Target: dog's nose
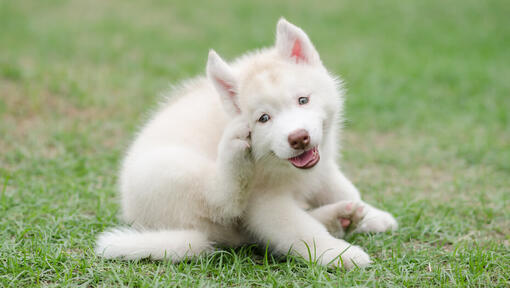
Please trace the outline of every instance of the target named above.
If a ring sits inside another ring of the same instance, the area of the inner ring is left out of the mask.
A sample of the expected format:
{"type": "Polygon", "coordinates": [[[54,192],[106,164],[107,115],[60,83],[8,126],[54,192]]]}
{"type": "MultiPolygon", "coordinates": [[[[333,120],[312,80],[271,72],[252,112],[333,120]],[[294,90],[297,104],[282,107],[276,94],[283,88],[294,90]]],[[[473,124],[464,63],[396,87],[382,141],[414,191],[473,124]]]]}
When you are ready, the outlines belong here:
{"type": "Polygon", "coordinates": [[[308,132],[304,129],[300,129],[291,133],[288,137],[288,141],[290,145],[292,148],[297,150],[304,149],[309,145],[310,141],[310,137],[308,132]]]}

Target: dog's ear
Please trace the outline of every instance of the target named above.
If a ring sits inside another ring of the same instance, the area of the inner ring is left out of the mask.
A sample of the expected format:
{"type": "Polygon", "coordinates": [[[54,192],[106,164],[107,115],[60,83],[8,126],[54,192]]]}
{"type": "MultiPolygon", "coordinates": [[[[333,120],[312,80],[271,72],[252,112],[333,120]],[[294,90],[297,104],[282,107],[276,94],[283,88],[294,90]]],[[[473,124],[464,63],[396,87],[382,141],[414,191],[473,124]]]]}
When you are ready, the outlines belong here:
{"type": "Polygon", "coordinates": [[[305,63],[313,65],[321,63],[319,55],[306,33],[298,27],[292,24],[283,18],[280,18],[277,24],[276,41],[276,49],[281,56],[290,60],[296,63],[305,63]]]}
{"type": "Polygon", "coordinates": [[[207,75],[219,94],[226,112],[233,116],[237,115],[241,112],[239,107],[237,91],[237,82],[233,72],[229,65],[213,50],[210,50],[209,53],[207,67],[207,75]]]}

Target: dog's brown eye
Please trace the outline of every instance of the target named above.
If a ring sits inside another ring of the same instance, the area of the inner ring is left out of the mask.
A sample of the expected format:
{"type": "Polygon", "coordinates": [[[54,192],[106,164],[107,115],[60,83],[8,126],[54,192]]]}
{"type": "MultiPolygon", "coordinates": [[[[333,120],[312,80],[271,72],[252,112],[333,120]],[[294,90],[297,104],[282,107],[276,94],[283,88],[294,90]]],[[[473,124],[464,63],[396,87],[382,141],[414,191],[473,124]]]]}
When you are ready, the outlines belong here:
{"type": "Polygon", "coordinates": [[[304,105],[308,103],[309,101],[309,97],[299,97],[298,102],[300,105],[304,105]]]}
{"type": "Polygon", "coordinates": [[[268,114],[264,114],[259,118],[258,122],[264,123],[270,120],[270,116],[268,114]]]}

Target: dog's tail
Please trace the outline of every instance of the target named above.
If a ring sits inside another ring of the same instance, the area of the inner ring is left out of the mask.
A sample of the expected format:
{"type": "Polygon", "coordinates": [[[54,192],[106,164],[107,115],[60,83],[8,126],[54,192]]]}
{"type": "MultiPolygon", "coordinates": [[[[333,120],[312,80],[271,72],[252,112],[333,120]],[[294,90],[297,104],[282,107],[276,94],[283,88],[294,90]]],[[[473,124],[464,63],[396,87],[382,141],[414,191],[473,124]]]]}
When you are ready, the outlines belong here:
{"type": "Polygon", "coordinates": [[[205,234],[194,230],[174,230],[152,231],[140,231],[128,228],[105,231],[99,235],[95,251],[97,255],[109,259],[118,258],[132,260],[147,258],[156,259],[168,259],[174,262],[178,262],[182,260],[196,256],[203,252],[212,251],[212,246],[205,234]]]}

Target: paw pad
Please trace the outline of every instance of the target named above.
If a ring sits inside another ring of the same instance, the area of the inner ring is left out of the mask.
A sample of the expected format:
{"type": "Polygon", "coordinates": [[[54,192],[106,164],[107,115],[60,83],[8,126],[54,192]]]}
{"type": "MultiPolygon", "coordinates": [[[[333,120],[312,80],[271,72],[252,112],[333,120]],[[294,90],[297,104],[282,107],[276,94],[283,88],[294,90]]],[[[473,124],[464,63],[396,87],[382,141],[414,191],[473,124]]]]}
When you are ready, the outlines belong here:
{"type": "Polygon", "coordinates": [[[342,226],[344,229],[348,227],[349,227],[350,223],[351,225],[351,220],[346,218],[340,218],[340,222],[342,226]]]}

